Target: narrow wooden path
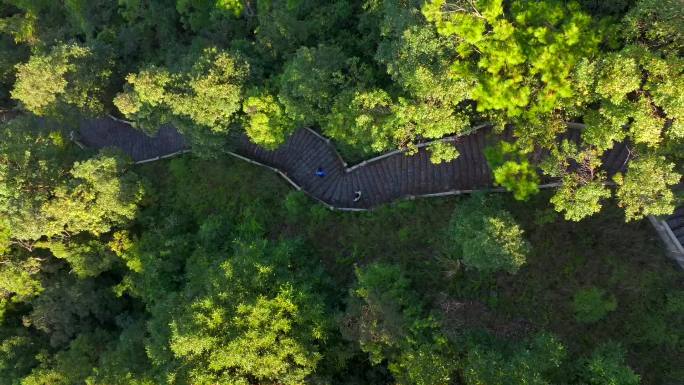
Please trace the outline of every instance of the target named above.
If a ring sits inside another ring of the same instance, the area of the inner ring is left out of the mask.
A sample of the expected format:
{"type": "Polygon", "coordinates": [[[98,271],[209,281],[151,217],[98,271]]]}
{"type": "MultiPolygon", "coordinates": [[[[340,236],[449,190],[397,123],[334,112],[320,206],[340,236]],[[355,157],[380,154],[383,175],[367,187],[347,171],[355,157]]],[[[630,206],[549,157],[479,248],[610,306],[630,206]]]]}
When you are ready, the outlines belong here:
{"type": "Polygon", "coordinates": [[[281,147],[274,151],[267,151],[253,144],[245,137],[241,138],[238,153],[261,163],[280,169],[306,192],[318,199],[334,207],[366,209],[404,197],[459,191],[469,191],[492,187],[491,174],[483,154],[484,140],[484,130],[460,139],[455,143],[462,155],[457,160],[434,166],[429,160],[429,153],[422,147],[415,156],[407,156],[402,153],[395,153],[378,159],[366,161],[362,166],[351,169],[347,168],[335,150],[326,140],[306,129],[302,129],[295,132],[281,147]],[[314,174],[319,167],[327,173],[326,177],[319,177],[314,174]],[[361,199],[354,201],[357,191],[361,191],[361,199]]]}
{"type": "MultiPolygon", "coordinates": [[[[278,170],[295,185],[316,199],[338,209],[367,209],[399,199],[420,196],[436,196],[458,194],[493,188],[492,174],[484,156],[484,150],[490,130],[487,126],[468,135],[449,139],[458,149],[460,156],[455,160],[435,165],[430,162],[430,154],[425,145],[420,145],[417,154],[409,156],[399,150],[363,162],[359,165],[348,168],[329,141],[310,129],[300,129],[288,138],[284,144],[274,151],[266,150],[254,144],[244,135],[238,138],[236,153],[252,161],[278,170]],[[326,177],[316,176],[315,172],[319,167],[325,171],[326,177]],[[357,192],[361,192],[361,199],[355,200],[357,192]]],[[[124,122],[107,118],[84,121],[80,128],[79,140],[86,146],[94,148],[117,147],[138,162],[157,159],[186,149],[187,145],[183,138],[172,126],[162,126],[155,137],[150,137],[124,122]]],[[[604,164],[610,174],[624,169],[629,149],[623,144],[619,144],[605,155],[604,164]]]]}
{"type": "MultiPolygon", "coordinates": [[[[336,208],[349,209],[368,209],[384,203],[407,197],[453,195],[493,188],[492,173],[483,154],[490,129],[485,127],[469,135],[451,140],[461,154],[456,160],[435,165],[430,162],[430,152],[422,145],[415,155],[410,156],[398,151],[368,160],[355,167],[347,168],[334,148],[327,140],[307,129],[299,129],[276,151],[268,151],[250,142],[247,137],[241,137],[237,152],[243,156],[281,171],[310,195],[336,208]],[[316,176],[315,172],[320,167],[328,174],[323,178],[316,176]],[[361,191],[361,200],[354,201],[356,191],[361,191]]],[[[628,153],[627,147],[621,144],[608,152],[604,160],[610,174],[624,169],[628,153]]]]}
{"type": "Polygon", "coordinates": [[[121,150],[137,162],[160,158],[166,155],[174,154],[187,149],[187,144],[183,137],[174,127],[167,125],[160,127],[157,134],[152,138],[127,123],[109,118],[99,118],[81,122],[78,138],[79,142],[88,147],[98,149],[106,147],[115,147],[121,150]]]}

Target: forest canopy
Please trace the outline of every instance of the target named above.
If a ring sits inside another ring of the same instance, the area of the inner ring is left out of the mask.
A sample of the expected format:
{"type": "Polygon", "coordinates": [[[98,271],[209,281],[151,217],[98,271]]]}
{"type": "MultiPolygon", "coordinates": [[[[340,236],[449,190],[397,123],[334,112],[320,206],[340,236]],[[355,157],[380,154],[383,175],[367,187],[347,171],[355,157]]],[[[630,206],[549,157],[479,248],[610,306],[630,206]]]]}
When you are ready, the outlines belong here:
{"type": "Polygon", "coordinates": [[[417,385],[580,384],[600,385],[675,384],[684,377],[683,333],[684,288],[665,264],[650,264],[660,254],[638,220],[650,215],[670,215],[683,200],[679,191],[684,167],[684,5],[680,0],[67,0],[0,0],[0,385],[413,384],[417,385]],[[226,158],[242,134],[264,149],[275,150],[302,126],[326,136],[349,164],[397,149],[412,157],[425,144],[435,165],[463,156],[448,139],[487,129],[486,159],[496,184],[511,195],[480,195],[432,203],[404,202],[359,215],[332,213],[296,192],[287,192],[279,181],[226,158]],[[140,166],[118,149],[81,149],[74,140],[81,121],[103,117],[124,120],[150,136],[166,124],[175,127],[189,143],[191,156],[140,166]],[[628,154],[620,170],[609,170],[607,159],[618,145],[628,154]]]}

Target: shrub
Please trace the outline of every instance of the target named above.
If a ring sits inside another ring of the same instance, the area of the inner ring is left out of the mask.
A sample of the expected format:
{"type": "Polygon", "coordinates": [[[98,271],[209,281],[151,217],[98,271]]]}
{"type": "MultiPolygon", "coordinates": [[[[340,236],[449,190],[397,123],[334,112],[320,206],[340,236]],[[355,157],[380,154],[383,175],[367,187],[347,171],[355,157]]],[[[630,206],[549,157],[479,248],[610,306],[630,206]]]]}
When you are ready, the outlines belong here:
{"type": "Polygon", "coordinates": [[[463,263],[467,266],[485,272],[492,272],[503,270],[513,274],[524,264],[531,245],[522,237],[524,232],[516,222],[510,213],[500,208],[500,202],[494,198],[486,198],[477,194],[455,210],[452,217],[449,243],[453,248],[453,254],[462,258],[463,263]]]}
{"type": "Polygon", "coordinates": [[[606,295],[605,291],[599,288],[593,287],[579,290],[575,295],[573,301],[573,306],[575,314],[575,318],[578,322],[585,323],[591,323],[596,322],[602,319],[610,312],[614,311],[617,306],[617,302],[614,296],[610,295],[606,295]]]}

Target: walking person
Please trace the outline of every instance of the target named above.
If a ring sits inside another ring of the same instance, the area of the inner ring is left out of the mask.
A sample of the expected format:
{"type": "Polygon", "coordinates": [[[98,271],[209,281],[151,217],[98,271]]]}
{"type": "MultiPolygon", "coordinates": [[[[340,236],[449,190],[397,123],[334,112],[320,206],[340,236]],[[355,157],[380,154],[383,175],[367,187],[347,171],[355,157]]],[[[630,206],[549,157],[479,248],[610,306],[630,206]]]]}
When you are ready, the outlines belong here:
{"type": "Polygon", "coordinates": [[[360,201],[362,194],[361,190],[357,190],[359,191],[355,191],[354,196],[354,197],[353,201],[356,202],[360,201]]]}

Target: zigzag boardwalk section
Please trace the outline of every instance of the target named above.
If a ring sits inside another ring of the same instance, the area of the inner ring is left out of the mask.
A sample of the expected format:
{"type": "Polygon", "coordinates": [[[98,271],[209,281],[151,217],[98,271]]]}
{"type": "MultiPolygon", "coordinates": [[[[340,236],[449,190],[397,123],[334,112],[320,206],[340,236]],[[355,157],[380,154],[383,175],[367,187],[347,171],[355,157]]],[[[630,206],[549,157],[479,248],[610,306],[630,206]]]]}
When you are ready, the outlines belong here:
{"type": "MultiPolygon", "coordinates": [[[[482,128],[466,136],[450,139],[461,155],[455,160],[432,165],[426,146],[420,146],[415,154],[409,155],[399,150],[376,158],[370,159],[355,167],[347,168],[334,148],[327,140],[308,129],[299,129],[287,139],[285,143],[275,150],[267,150],[254,144],[244,135],[238,136],[236,154],[279,170],[309,195],[335,208],[348,209],[367,209],[402,198],[420,196],[432,196],[464,193],[493,188],[492,173],[486,162],[484,151],[490,129],[482,128]],[[314,174],[319,167],[326,172],[326,177],[319,177],[314,174]],[[355,201],[355,196],[360,190],[362,199],[355,201]]],[[[102,118],[81,122],[79,141],[90,148],[117,147],[137,162],[143,162],[178,153],[188,148],[183,136],[170,126],[162,126],[154,137],[148,136],[124,122],[107,118],[102,118]]],[[[624,170],[628,156],[627,145],[620,143],[603,157],[609,174],[624,170]]]]}
{"type": "Polygon", "coordinates": [[[336,151],[327,141],[307,129],[299,129],[276,150],[270,151],[253,144],[244,135],[239,139],[237,154],[280,170],[310,195],[336,208],[366,209],[402,198],[423,195],[464,192],[492,187],[491,174],[483,154],[487,130],[481,130],[462,138],[456,139],[455,144],[461,154],[456,160],[435,165],[430,162],[430,153],[422,146],[415,155],[408,156],[401,151],[367,161],[363,165],[352,168],[346,168],[336,151]],[[325,177],[315,176],[317,168],[322,168],[326,173],[325,177]],[[361,199],[354,202],[356,191],[361,191],[361,199]]]}
{"type": "MultiPolygon", "coordinates": [[[[433,165],[425,145],[420,145],[416,153],[409,156],[400,150],[364,162],[348,169],[329,141],[308,129],[299,129],[274,151],[266,150],[254,144],[244,135],[238,136],[236,155],[276,170],[309,195],[333,208],[347,210],[364,210],[406,197],[453,195],[492,188],[492,174],[484,155],[489,129],[482,128],[466,136],[446,139],[455,145],[461,155],[457,159],[433,165]],[[319,167],[327,173],[323,178],[314,174],[319,167]],[[361,199],[355,200],[356,191],[361,193],[361,199]]],[[[189,149],[182,135],[170,126],[162,126],[154,137],[148,136],[125,122],[107,118],[82,121],[77,140],[80,144],[96,149],[114,146],[127,154],[138,164],[181,153],[189,149]]],[[[684,269],[684,207],[679,207],[673,215],[663,220],[649,218],[680,264],[684,269]]],[[[625,170],[630,156],[629,146],[625,143],[618,143],[603,156],[603,168],[610,175],[625,170]]],[[[571,129],[568,136],[572,140],[579,136],[579,130],[571,129]]]]}

